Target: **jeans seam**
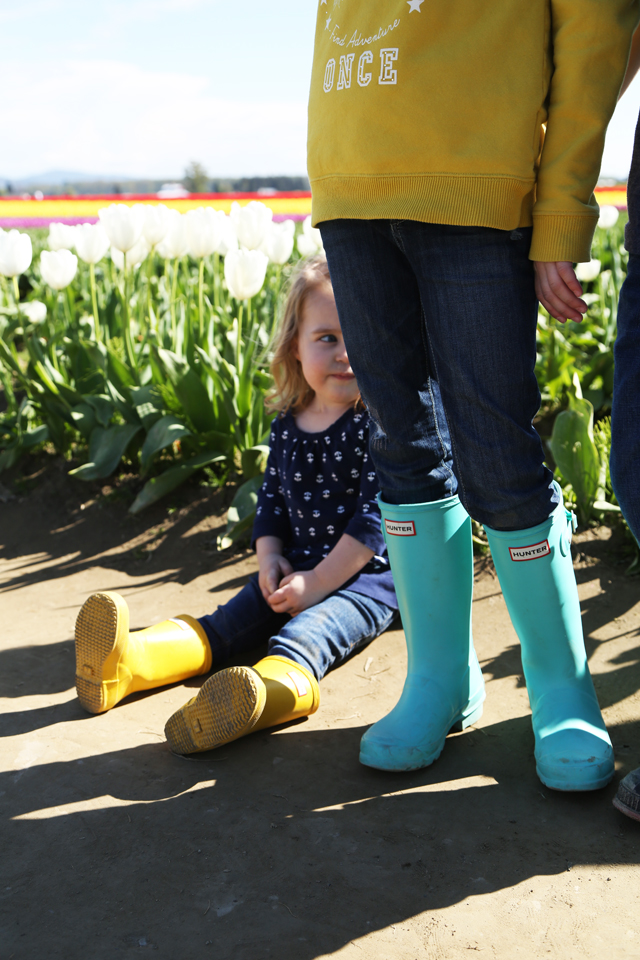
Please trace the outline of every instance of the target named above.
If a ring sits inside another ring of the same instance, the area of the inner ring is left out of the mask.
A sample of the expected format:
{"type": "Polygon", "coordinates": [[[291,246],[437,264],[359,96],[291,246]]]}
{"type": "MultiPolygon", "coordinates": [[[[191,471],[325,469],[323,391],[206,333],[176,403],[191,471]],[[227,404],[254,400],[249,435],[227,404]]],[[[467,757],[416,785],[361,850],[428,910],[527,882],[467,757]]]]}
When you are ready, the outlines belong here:
{"type": "MultiPolygon", "coordinates": [[[[421,319],[421,337],[427,362],[425,367],[430,370],[432,364],[435,371],[437,380],[437,366],[428,331],[425,311],[420,288],[418,283],[418,291],[420,303],[421,319]]],[[[431,399],[433,414],[433,419],[438,439],[441,445],[441,457],[442,465],[447,473],[449,479],[456,477],[453,470],[446,464],[447,447],[443,440],[438,419],[438,414],[432,387],[432,378],[429,374],[429,392],[431,399]]],[[[397,225],[391,223],[391,229],[396,243],[408,262],[408,259],[400,231],[393,228],[397,225]]],[[[449,429],[450,438],[453,452],[453,438],[449,429]]],[[[398,222],[399,227],[402,222],[398,222]]]]}

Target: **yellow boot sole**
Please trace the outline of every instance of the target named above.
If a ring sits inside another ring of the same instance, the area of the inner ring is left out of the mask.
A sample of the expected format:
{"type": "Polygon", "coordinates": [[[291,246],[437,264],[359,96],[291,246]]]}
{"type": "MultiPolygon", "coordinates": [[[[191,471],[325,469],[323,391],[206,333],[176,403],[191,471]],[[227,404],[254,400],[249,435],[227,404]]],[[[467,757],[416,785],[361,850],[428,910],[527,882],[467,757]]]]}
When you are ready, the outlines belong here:
{"type": "Polygon", "coordinates": [[[264,682],[256,671],[248,667],[237,666],[225,669],[208,678],[197,695],[169,718],[164,731],[170,748],[176,754],[185,754],[213,749],[242,737],[251,732],[262,715],[266,701],[266,690],[264,682]]]}
{"type": "Polygon", "coordinates": [[[78,697],[82,705],[89,713],[100,713],[113,707],[116,682],[112,678],[116,676],[120,650],[128,637],[129,617],[126,602],[117,594],[104,592],[92,595],[84,604],[77,618],[75,634],[76,669],[76,688],[78,697]],[[105,681],[105,675],[110,682],[105,681]]]}

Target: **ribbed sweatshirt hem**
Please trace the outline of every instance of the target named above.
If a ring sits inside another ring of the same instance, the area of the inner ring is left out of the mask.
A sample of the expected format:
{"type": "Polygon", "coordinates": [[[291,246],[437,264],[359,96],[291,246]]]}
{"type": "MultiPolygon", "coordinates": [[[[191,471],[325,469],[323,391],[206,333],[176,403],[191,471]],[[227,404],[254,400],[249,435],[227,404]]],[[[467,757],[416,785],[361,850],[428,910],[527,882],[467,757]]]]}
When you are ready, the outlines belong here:
{"type": "Polygon", "coordinates": [[[312,219],[314,224],[333,219],[405,219],[431,223],[471,226],[483,226],[509,230],[532,225],[532,210],[535,181],[506,177],[477,176],[438,174],[406,175],[337,175],[311,179],[312,197],[312,219]]]}
{"type": "Polygon", "coordinates": [[[506,177],[424,174],[420,175],[336,175],[311,179],[312,197],[312,220],[314,225],[333,219],[371,219],[413,220],[428,223],[488,227],[505,230],[534,225],[530,256],[531,260],[585,262],[589,260],[591,244],[597,221],[597,212],[578,215],[558,213],[533,214],[535,181],[506,177]]]}

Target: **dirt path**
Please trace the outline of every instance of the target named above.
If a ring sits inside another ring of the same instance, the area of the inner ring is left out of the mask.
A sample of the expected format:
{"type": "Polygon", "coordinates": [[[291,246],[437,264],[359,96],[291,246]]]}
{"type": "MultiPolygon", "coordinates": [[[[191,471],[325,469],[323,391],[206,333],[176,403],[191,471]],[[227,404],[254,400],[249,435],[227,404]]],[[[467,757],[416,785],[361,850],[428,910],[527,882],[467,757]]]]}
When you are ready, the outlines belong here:
{"type": "MultiPolygon", "coordinates": [[[[3,701],[0,800],[3,818],[0,890],[2,960],[104,960],[152,951],[168,960],[310,960],[335,954],[343,958],[468,958],[473,950],[497,957],[640,958],[640,826],[617,814],[610,805],[616,784],[594,795],[558,795],[542,787],[534,773],[532,736],[517,644],[497,582],[486,565],[477,571],[473,621],[478,652],[489,685],[485,713],[479,726],[449,739],[441,760],[423,772],[389,776],[358,765],[358,741],[365,727],[392,707],[402,687],[405,665],[403,633],[391,631],[322,682],[322,707],[312,719],[273,733],[260,733],[198,759],[183,760],[168,753],[162,735],[165,720],[199,685],[195,681],[132,698],[105,716],[86,716],[74,697],[72,640],[75,615],[88,593],[100,589],[118,590],[128,598],[134,627],[185,611],[198,616],[229,597],[255,568],[250,553],[221,558],[212,548],[221,496],[193,490],[189,502],[166,519],[163,509],[133,521],[122,504],[101,497],[82,503],[88,489],[52,478],[21,500],[0,504],[1,690],[3,701]]],[[[580,539],[577,569],[591,664],[618,758],[618,778],[640,763],[640,581],[625,579],[604,538],[591,534],[580,539]]]]}

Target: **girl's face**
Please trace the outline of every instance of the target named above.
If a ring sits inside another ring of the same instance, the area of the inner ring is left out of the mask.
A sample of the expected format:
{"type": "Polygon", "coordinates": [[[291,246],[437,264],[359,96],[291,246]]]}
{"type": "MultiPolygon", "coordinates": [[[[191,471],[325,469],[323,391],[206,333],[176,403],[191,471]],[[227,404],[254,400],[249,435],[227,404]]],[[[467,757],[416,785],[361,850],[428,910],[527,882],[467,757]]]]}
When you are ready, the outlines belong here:
{"type": "Polygon", "coordinates": [[[294,344],[294,354],[300,362],[305,380],[314,391],[318,402],[331,406],[348,406],[356,402],[358,394],[358,387],[346,352],[333,292],[329,283],[310,291],[304,303],[301,322],[298,331],[297,340],[294,344]]]}

